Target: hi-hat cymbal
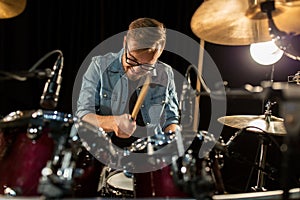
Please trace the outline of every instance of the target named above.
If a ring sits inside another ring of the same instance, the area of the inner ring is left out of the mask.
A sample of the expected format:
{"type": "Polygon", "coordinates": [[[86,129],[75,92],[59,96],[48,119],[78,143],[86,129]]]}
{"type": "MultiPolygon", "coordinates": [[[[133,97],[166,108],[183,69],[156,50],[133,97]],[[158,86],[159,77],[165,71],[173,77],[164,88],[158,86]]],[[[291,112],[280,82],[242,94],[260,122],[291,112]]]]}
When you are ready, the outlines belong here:
{"type": "Polygon", "coordinates": [[[259,132],[259,133],[264,132],[271,134],[278,135],[286,135],[286,130],[284,125],[284,121],[282,118],[274,117],[276,116],[271,116],[271,118],[270,123],[267,123],[267,122],[264,115],[235,115],[231,116],[227,116],[221,117],[217,120],[221,123],[230,127],[240,129],[245,129],[245,127],[248,131],[259,132]]]}
{"type": "Polygon", "coordinates": [[[0,0],[0,19],[11,18],[16,16],[23,12],[25,8],[26,4],[26,0],[0,0]]]}
{"type": "MultiPolygon", "coordinates": [[[[253,43],[264,42],[271,40],[268,29],[268,21],[266,13],[260,12],[260,4],[258,4],[264,0],[253,1],[245,0],[205,0],[195,12],[191,20],[191,28],[194,34],[199,37],[199,38],[209,42],[224,45],[249,45],[253,43]]],[[[289,33],[291,32],[300,33],[300,27],[298,20],[300,17],[300,0],[275,0],[275,6],[276,10],[272,12],[272,15],[275,23],[279,30],[289,33]]]]}

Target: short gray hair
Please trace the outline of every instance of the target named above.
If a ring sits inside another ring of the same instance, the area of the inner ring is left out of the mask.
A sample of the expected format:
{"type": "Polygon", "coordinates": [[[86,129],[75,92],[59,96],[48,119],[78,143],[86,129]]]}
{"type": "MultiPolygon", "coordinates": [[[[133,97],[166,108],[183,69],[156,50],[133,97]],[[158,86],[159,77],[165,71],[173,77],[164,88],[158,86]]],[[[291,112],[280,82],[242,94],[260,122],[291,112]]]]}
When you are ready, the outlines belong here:
{"type": "Polygon", "coordinates": [[[166,41],[166,29],[163,23],[160,22],[154,19],[148,18],[139,18],[130,23],[129,28],[127,32],[127,40],[129,41],[133,41],[135,44],[135,50],[150,49],[156,50],[164,48],[166,41]]]}

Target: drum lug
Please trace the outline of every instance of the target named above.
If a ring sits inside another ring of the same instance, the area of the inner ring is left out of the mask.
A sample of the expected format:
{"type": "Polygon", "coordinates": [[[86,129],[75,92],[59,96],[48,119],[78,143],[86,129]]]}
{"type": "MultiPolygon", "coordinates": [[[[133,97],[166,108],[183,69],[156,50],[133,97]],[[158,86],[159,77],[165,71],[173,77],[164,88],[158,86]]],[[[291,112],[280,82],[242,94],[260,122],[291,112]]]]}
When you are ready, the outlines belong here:
{"type": "Polygon", "coordinates": [[[38,138],[40,136],[41,136],[43,128],[41,127],[43,126],[31,126],[27,128],[27,132],[26,134],[29,139],[34,140],[38,138]]]}
{"type": "Polygon", "coordinates": [[[5,186],[4,192],[2,193],[6,196],[15,197],[17,196],[17,192],[13,189],[10,187],[5,186]]]}

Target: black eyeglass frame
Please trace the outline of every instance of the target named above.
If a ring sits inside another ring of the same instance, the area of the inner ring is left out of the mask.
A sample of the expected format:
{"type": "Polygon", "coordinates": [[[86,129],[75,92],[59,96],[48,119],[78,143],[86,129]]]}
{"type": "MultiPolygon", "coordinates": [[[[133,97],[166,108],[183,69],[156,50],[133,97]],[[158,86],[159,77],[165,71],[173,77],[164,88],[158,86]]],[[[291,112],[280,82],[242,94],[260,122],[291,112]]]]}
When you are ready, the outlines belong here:
{"type": "Polygon", "coordinates": [[[156,66],[157,62],[153,64],[143,64],[138,62],[136,58],[132,55],[131,55],[129,50],[128,47],[127,43],[125,43],[125,62],[132,67],[140,66],[143,70],[150,71],[154,70],[156,66]],[[135,58],[133,59],[129,58],[127,54],[128,53],[131,57],[135,58]]]}

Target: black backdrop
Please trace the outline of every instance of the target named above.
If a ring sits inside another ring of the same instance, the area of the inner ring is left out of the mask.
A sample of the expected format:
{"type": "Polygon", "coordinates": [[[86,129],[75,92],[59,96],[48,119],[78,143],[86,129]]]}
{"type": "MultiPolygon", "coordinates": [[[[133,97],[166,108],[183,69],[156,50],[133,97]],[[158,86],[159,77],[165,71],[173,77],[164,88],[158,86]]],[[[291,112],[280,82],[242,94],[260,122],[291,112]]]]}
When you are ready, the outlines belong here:
{"type": "MultiPolygon", "coordinates": [[[[63,80],[58,109],[64,112],[71,112],[71,100],[73,83],[80,65],[91,50],[104,40],[127,29],[129,23],[134,19],[140,17],[152,17],[164,22],[167,28],[178,31],[196,40],[201,41],[191,30],[190,23],[192,17],[197,8],[201,5],[202,0],[191,0],[187,1],[175,0],[171,2],[157,0],[147,1],[130,0],[122,1],[112,0],[108,1],[100,0],[91,0],[87,1],[81,0],[72,1],[46,0],[41,1],[33,0],[28,0],[24,12],[14,18],[0,19],[0,70],[7,71],[27,70],[44,55],[52,50],[59,49],[64,53],[65,61],[63,73],[63,80]]],[[[206,42],[205,48],[218,67],[224,80],[229,82],[228,87],[242,87],[247,83],[257,85],[264,80],[269,80],[271,70],[270,66],[262,66],[256,63],[251,59],[248,46],[225,46],[206,42]]],[[[39,107],[39,100],[45,80],[30,80],[25,82],[9,81],[2,81],[0,86],[1,98],[0,114],[4,115],[16,109],[35,109],[39,107]]],[[[286,81],[288,75],[294,74],[299,70],[298,63],[288,58],[284,57],[275,65],[274,81],[286,81]]],[[[186,72],[182,67],[185,63],[181,63],[176,60],[168,59],[167,62],[180,72],[186,72]]],[[[43,63],[38,69],[51,68],[57,56],[52,56],[43,63]]],[[[261,112],[260,107],[257,112],[261,112]]]]}
{"type": "MultiPolygon", "coordinates": [[[[57,110],[68,113],[72,113],[72,93],[74,81],[78,70],[84,59],[92,49],[108,37],[126,30],[131,21],[139,17],[152,17],[164,22],[167,28],[178,31],[196,40],[201,41],[193,33],[190,26],[191,19],[195,11],[201,4],[203,0],[191,0],[187,1],[181,0],[164,1],[160,0],[143,1],[139,0],[76,0],[72,1],[66,0],[28,0],[25,11],[16,17],[8,19],[0,19],[0,70],[9,72],[27,70],[43,56],[52,50],[59,49],[63,52],[65,60],[62,87],[57,110]]],[[[225,46],[206,42],[205,47],[215,62],[224,80],[228,82],[228,88],[241,88],[247,83],[258,85],[264,80],[270,80],[271,66],[260,66],[252,60],[249,51],[249,46],[225,46]]],[[[1,103],[0,108],[0,115],[4,116],[10,112],[17,110],[39,109],[39,101],[46,80],[31,79],[25,82],[10,80],[0,82],[1,103]]],[[[264,109],[262,101],[228,99],[228,114],[262,114],[264,109]]],[[[275,64],[274,81],[287,81],[287,76],[294,74],[300,69],[298,63],[284,56],[279,62],[275,64]]],[[[186,62],[170,59],[165,62],[170,63],[175,69],[183,73],[186,71],[181,66],[188,66],[186,62]]],[[[57,56],[52,56],[43,63],[39,68],[51,68],[57,56]]],[[[231,135],[233,130],[229,129],[227,135],[225,130],[224,137],[231,135]]]]}

